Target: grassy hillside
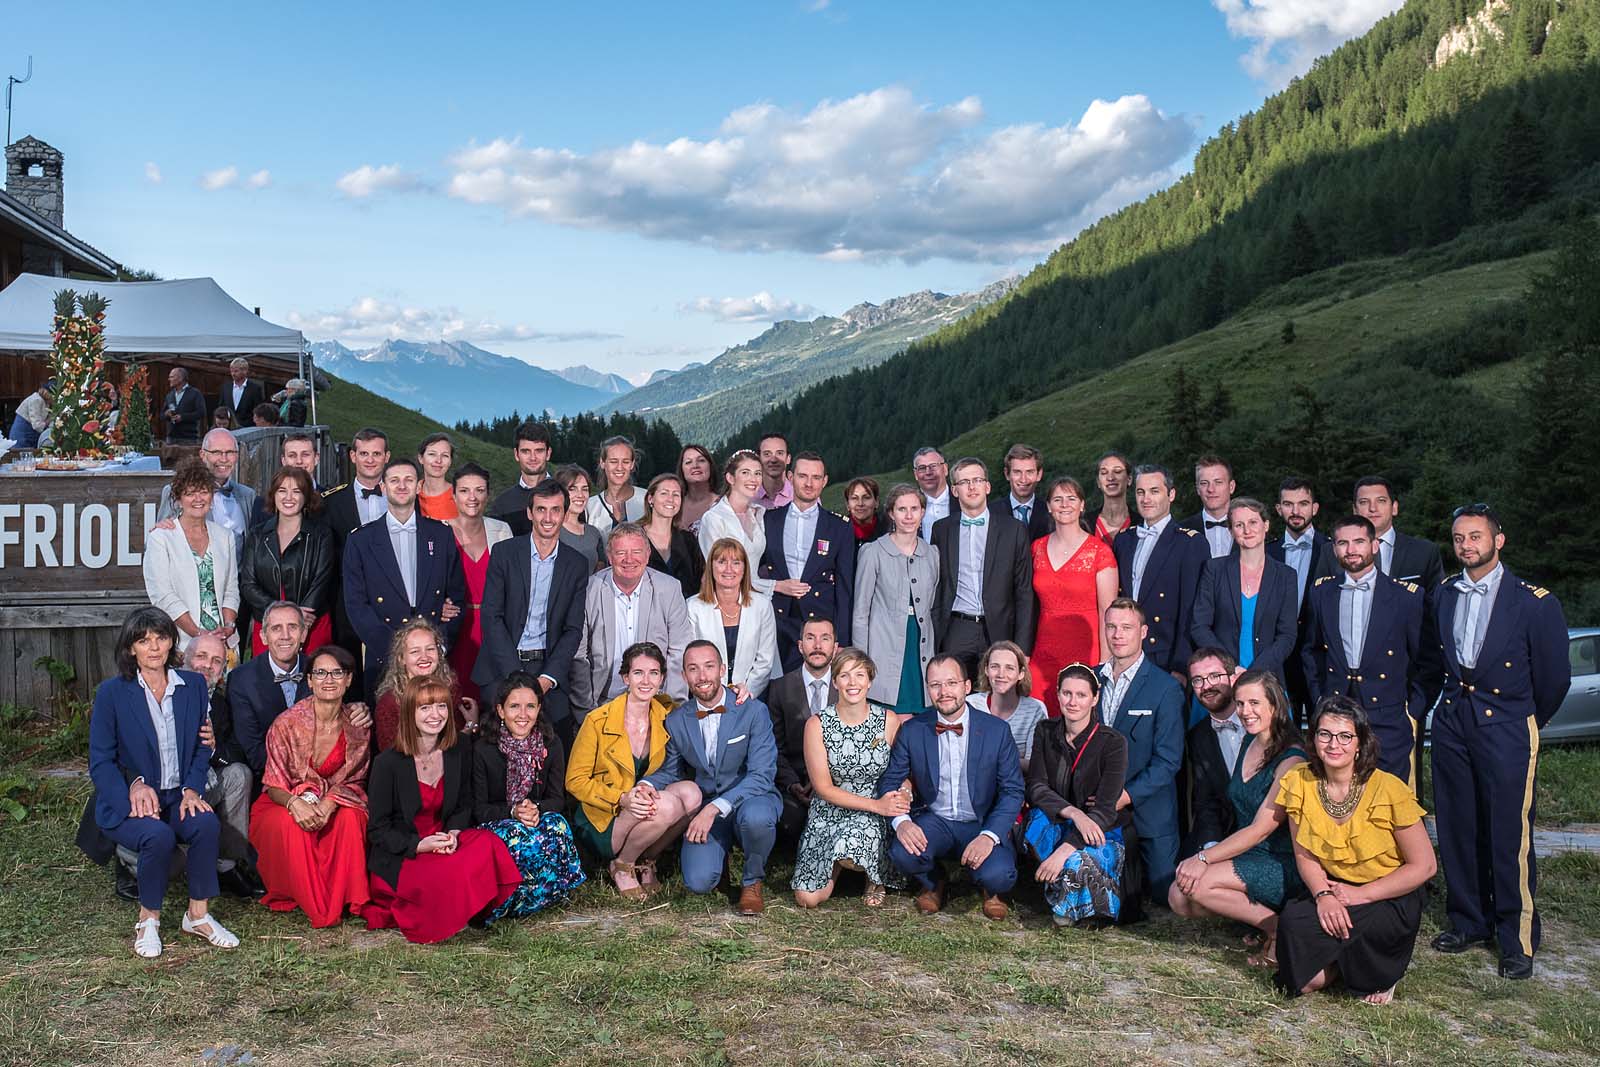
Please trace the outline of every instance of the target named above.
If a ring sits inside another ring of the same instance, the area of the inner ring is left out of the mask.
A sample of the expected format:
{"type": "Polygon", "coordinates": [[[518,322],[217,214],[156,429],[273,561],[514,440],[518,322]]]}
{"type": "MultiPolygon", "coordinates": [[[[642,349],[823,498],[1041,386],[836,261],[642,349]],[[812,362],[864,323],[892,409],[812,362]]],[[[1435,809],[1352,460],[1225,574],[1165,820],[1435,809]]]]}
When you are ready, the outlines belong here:
{"type": "Polygon", "coordinates": [[[403,407],[360,386],[329,374],[334,387],[317,395],[317,419],[330,427],[336,440],[347,444],[358,430],[368,426],[380,429],[388,435],[393,456],[413,455],[421,440],[434,432],[449,432],[456,443],[456,462],[474,461],[492,472],[492,492],[509,485],[518,474],[510,449],[492,445],[450,428],[415,411],[403,407]]]}

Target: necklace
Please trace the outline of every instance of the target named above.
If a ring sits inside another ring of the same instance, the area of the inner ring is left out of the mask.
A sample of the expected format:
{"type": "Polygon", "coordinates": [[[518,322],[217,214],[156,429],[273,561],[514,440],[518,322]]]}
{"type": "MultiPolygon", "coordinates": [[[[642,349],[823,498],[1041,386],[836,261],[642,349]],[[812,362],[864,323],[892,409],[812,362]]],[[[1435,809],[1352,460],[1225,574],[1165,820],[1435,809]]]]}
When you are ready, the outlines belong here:
{"type": "Polygon", "coordinates": [[[1342,802],[1336,803],[1330,800],[1325,779],[1318,779],[1317,790],[1320,801],[1328,815],[1338,822],[1349,817],[1359,804],[1364,788],[1364,783],[1352,783],[1346,796],[1342,802]]]}

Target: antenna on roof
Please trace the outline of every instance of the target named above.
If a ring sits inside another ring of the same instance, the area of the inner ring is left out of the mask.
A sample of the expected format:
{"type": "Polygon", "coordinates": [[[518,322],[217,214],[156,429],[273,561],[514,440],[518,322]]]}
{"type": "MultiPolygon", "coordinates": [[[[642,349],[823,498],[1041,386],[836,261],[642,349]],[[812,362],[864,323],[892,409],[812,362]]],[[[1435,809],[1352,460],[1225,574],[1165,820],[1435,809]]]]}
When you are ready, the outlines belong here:
{"type": "Polygon", "coordinates": [[[13,91],[14,86],[25,83],[31,79],[33,72],[31,54],[28,58],[26,75],[20,78],[14,75],[8,75],[5,96],[6,122],[6,135],[5,146],[9,147],[12,142],[11,133],[11,126],[13,91]]]}

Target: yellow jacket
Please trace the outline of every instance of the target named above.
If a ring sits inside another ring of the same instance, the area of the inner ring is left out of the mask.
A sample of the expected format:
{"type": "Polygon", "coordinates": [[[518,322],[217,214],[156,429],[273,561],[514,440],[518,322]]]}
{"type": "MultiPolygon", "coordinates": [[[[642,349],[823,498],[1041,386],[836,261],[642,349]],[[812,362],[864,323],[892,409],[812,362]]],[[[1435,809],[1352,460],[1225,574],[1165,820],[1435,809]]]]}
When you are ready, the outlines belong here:
{"type": "MultiPolygon", "coordinates": [[[[566,788],[569,795],[577,799],[594,828],[603,832],[608,830],[619,809],[620,796],[635,784],[634,759],[625,725],[625,714],[628,694],[624,693],[588,713],[575,738],[566,769],[566,788]]],[[[659,695],[651,701],[649,755],[646,773],[652,773],[660,767],[664,759],[668,736],[663,721],[674,705],[665,695],[659,695]]]]}

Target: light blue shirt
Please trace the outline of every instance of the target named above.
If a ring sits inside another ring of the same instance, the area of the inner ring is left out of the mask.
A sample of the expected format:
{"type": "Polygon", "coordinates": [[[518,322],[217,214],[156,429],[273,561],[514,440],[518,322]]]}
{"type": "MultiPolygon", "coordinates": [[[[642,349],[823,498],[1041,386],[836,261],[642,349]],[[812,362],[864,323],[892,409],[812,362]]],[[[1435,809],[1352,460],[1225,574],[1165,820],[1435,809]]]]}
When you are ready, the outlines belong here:
{"type": "Polygon", "coordinates": [[[977,821],[970,795],[970,784],[968,780],[968,748],[972,727],[970,715],[964,707],[961,716],[951,720],[938,715],[937,722],[964,724],[965,728],[958,734],[953,730],[936,735],[939,757],[940,783],[937,796],[930,808],[937,814],[950,821],[963,822],[977,821]]]}
{"type": "Polygon", "coordinates": [[[559,551],[559,541],[547,557],[540,557],[536,543],[530,538],[531,580],[526,622],[517,646],[519,651],[545,650],[547,635],[547,610],[556,556],[559,551]]]}
{"type": "Polygon", "coordinates": [[[1013,494],[1008,494],[1008,504],[1013,516],[1026,526],[1029,522],[1033,513],[1041,505],[1036,494],[1026,502],[1019,501],[1013,494]]]}
{"type": "Polygon", "coordinates": [[[403,524],[390,511],[386,515],[387,531],[408,600],[408,606],[414,608],[417,602],[416,586],[417,566],[417,514],[415,509],[403,524]]]}
{"type": "Polygon", "coordinates": [[[1497,563],[1494,569],[1479,582],[1474,583],[1463,573],[1454,584],[1460,595],[1456,603],[1453,630],[1458,659],[1462,667],[1471,669],[1475,667],[1504,575],[1503,565],[1497,563]]]}
{"type": "Polygon", "coordinates": [[[166,689],[163,697],[158,703],[141,673],[136,677],[144,694],[156,737],[160,768],[157,790],[177,789],[181,781],[174,706],[174,697],[177,688],[186,683],[174,670],[168,668],[166,678],[166,689]]]}
{"type": "Polygon", "coordinates": [[[790,579],[801,579],[815,540],[815,533],[821,508],[819,503],[814,502],[808,510],[802,511],[798,502],[791,502],[785,518],[783,534],[783,548],[790,579]]]}
{"type": "Polygon", "coordinates": [[[1294,569],[1297,577],[1296,591],[1297,597],[1297,609],[1302,606],[1306,588],[1306,581],[1313,555],[1315,533],[1309,526],[1300,537],[1296,538],[1284,533],[1283,544],[1285,562],[1294,569]]]}
{"type": "MultiPolygon", "coordinates": [[[[721,722],[725,714],[709,714],[698,720],[706,763],[715,782],[717,768],[717,754],[721,722]]],[[[724,817],[731,811],[732,805],[726,799],[719,797],[709,801],[724,817]]],[[[696,699],[696,709],[707,709],[716,705],[707,705],[696,699]]],[[[721,695],[727,708],[728,693],[725,689],[721,695]]]]}
{"type": "Polygon", "coordinates": [[[1152,525],[1142,525],[1134,528],[1138,539],[1130,571],[1133,598],[1137,599],[1140,595],[1144,572],[1153,549],[1161,534],[1172,521],[1170,511],[1167,515],[1152,525]]]}
{"type": "Polygon", "coordinates": [[[983,574],[986,549],[988,512],[971,519],[959,510],[956,514],[958,541],[958,567],[953,609],[966,614],[983,616],[983,574]]]}
{"type": "Polygon", "coordinates": [[[1339,602],[1339,621],[1341,642],[1344,648],[1346,663],[1350,669],[1358,669],[1361,663],[1370,616],[1374,584],[1378,575],[1375,568],[1370,567],[1360,577],[1347,573],[1340,587],[1339,602]]]}
{"type": "Polygon", "coordinates": [[[248,518],[237,495],[237,482],[230,478],[226,484],[233,488],[233,494],[225,494],[219,491],[214,493],[210,516],[213,521],[235,533],[236,539],[241,539],[246,531],[248,518]]]}

